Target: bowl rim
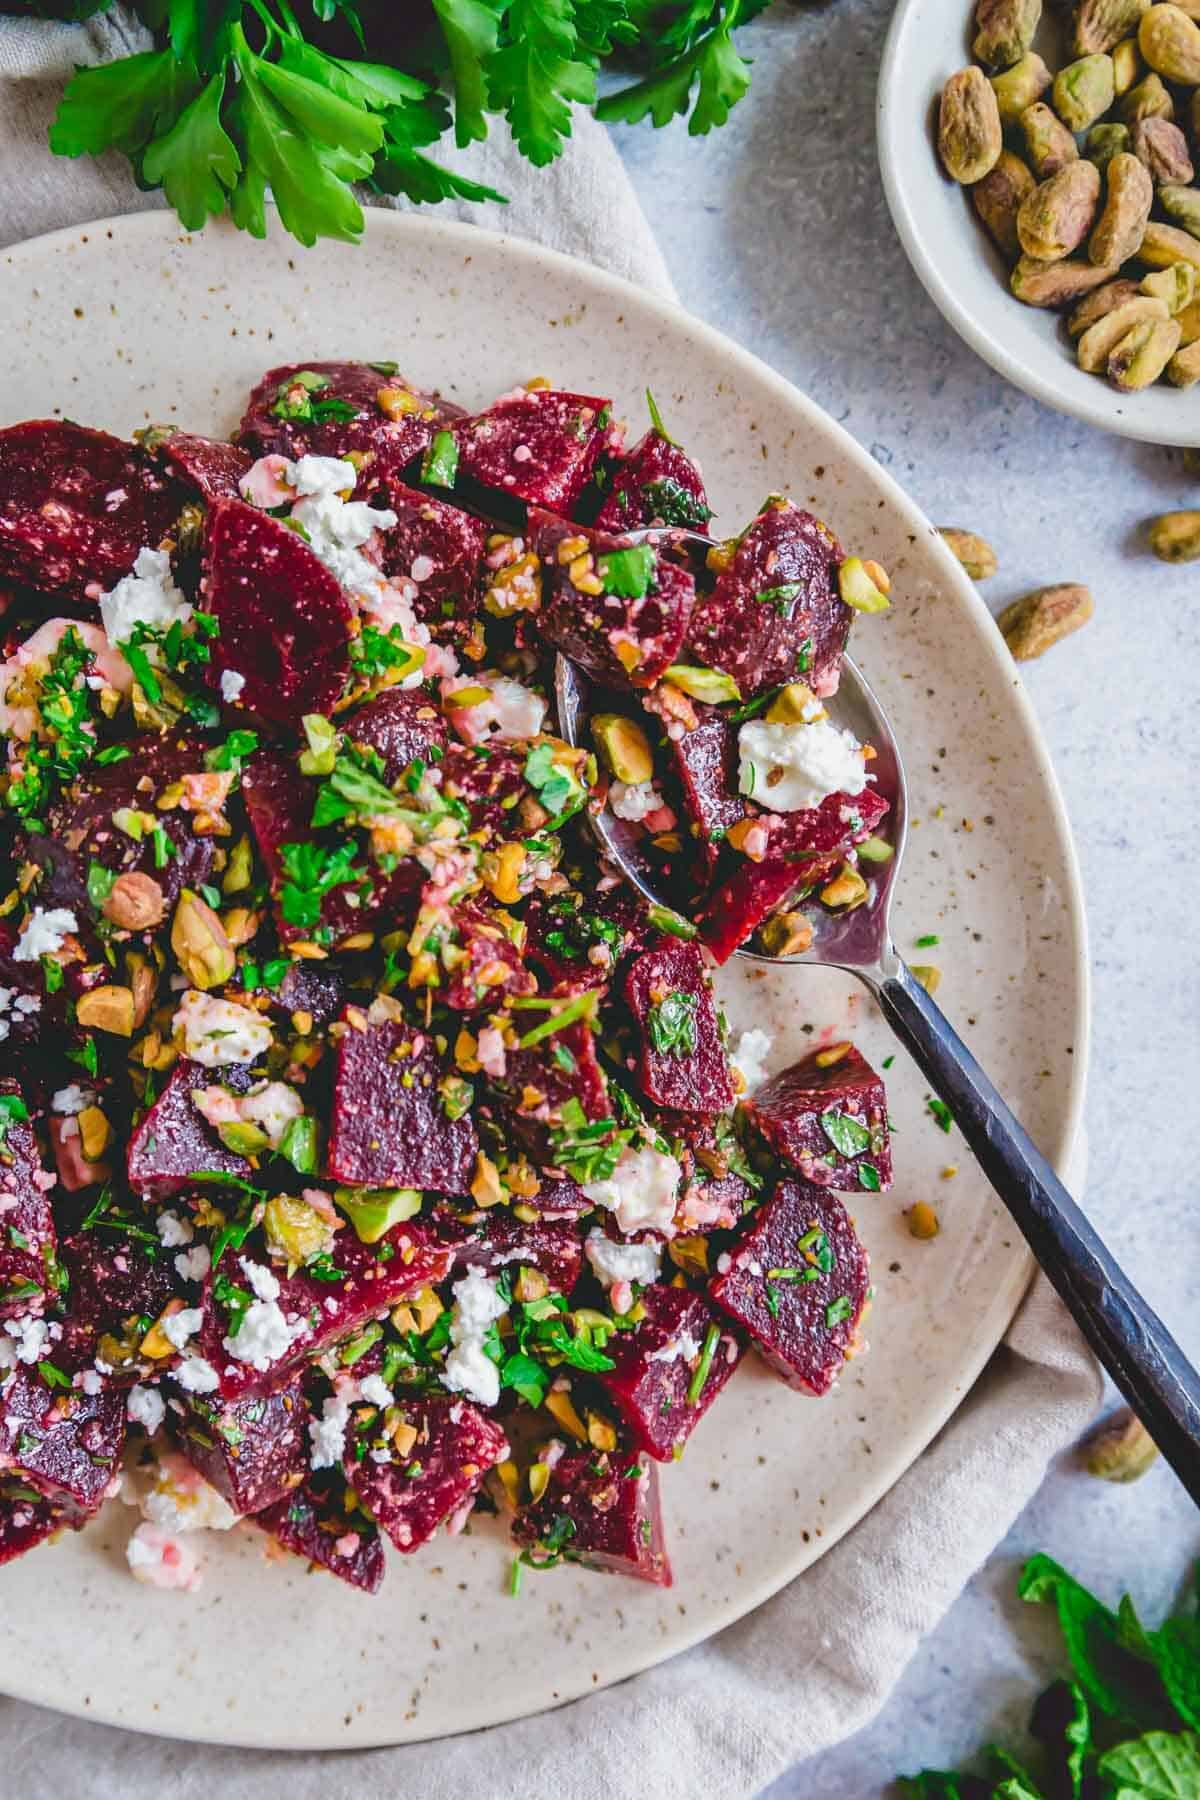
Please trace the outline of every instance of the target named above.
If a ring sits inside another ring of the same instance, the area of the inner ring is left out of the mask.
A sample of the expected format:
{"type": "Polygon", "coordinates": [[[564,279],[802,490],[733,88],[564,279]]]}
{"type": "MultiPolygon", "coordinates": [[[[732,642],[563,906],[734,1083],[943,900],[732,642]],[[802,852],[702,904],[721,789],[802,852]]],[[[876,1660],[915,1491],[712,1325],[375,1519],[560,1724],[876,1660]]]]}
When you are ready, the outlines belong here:
{"type": "MultiPolygon", "coordinates": [[[[1176,447],[1200,446],[1200,409],[1193,404],[1190,418],[1183,415],[1188,403],[1181,392],[1179,425],[1147,423],[1123,409],[1124,397],[1093,376],[1088,387],[1066,390],[1011,349],[983,331],[927,247],[928,236],[919,225],[911,200],[905,166],[912,149],[912,131],[924,118],[921,108],[903,104],[899,91],[899,69],[911,32],[928,0],[899,0],[885,39],[877,85],[876,106],[876,148],[886,200],[903,249],[920,282],[946,320],[977,355],[1013,385],[1055,410],[1112,434],[1138,441],[1176,447]]],[[[962,0],[964,29],[971,13],[969,0],[962,0]]]]}

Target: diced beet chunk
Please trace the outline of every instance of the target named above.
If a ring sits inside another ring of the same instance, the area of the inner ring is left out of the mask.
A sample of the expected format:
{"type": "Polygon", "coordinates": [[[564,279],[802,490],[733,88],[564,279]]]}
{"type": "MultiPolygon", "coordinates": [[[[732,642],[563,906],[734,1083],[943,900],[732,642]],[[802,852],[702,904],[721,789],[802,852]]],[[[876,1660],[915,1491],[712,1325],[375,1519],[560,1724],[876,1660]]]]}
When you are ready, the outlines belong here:
{"type": "Polygon", "coordinates": [[[404,1396],[398,1403],[403,1422],[417,1434],[401,1454],[392,1438],[380,1433],[378,1414],[369,1422],[356,1425],[343,1462],[346,1479],[391,1541],[406,1555],[418,1549],[477,1492],[488,1470],[508,1455],[508,1444],[500,1426],[466,1401],[404,1396]],[[387,1461],[375,1461],[372,1449],[390,1451],[387,1461]],[[356,1452],[365,1443],[367,1453],[361,1457],[356,1452]]]}
{"type": "Polygon", "coordinates": [[[709,873],[715,865],[718,845],[728,831],[745,816],[746,807],[738,792],[739,778],[737,728],[717,708],[695,707],[699,723],[677,740],[668,740],[680,779],[682,796],[691,834],[699,846],[709,873]]]}
{"type": "Polygon", "coordinates": [[[250,469],[252,460],[248,452],[236,444],[175,430],[155,444],[154,452],[179,480],[197,491],[203,500],[210,501],[221,498],[239,498],[239,481],[250,469]]]}
{"type": "Polygon", "coordinates": [[[351,606],[339,583],[300,536],[275,519],[238,499],[216,500],[209,513],[205,553],[206,603],[221,627],[214,642],[211,668],[215,684],[227,670],[245,679],[236,704],[269,723],[298,729],[304,713],[329,713],[341,695],[348,675],[351,606]]]}
{"type": "Polygon", "coordinates": [[[86,898],[88,868],[93,861],[119,873],[138,872],[153,877],[162,891],[167,909],[173,907],[184,886],[196,889],[210,880],[217,837],[197,834],[196,823],[205,806],[190,810],[178,805],[156,814],[174,849],[160,868],[156,859],[154,839],[148,835],[136,840],[113,826],[113,813],[124,808],[154,813],[156,798],[189,776],[205,776],[205,755],[212,745],[198,736],[185,733],[162,737],[152,733],[129,741],[129,754],[118,762],[99,766],[92,760],[69,791],[51,808],[47,835],[31,834],[27,841],[28,855],[47,870],[38,898],[42,905],[84,906],[81,921],[93,911],[86,898]]]}
{"type": "Polygon", "coordinates": [[[722,964],[779,908],[794,896],[802,896],[826,880],[854,845],[869,837],[889,808],[885,799],[869,788],[857,796],[831,795],[816,809],[779,816],[783,823],[769,832],[767,857],[761,862],[745,861],[710,895],[697,921],[706,945],[717,964],[722,964]]]}
{"type": "Polygon", "coordinates": [[[483,485],[557,512],[568,513],[582,493],[592,473],[609,428],[610,403],[606,400],[550,389],[535,389],[504,396],[481,414],[457,422],[452,429],[459,448],[458,474],[483,485]]]}
{"type": "Polygon", "coordinates": [[[375,1187],[406,1187],[454,1195],[468,1191],[479,1143],[470,1114],[453,1120],[446,1115],[438,1085],[447,1071],[430,1037],[402,1021],[385,1018],[363,1030],[350,1026],[339,1040],[332,1115],[326,1157],[326,1174],[342,1183],[375,1187]]]}
{"type": "MultiPolygon", "coordinates": [[[[481,1268],[492,1274],[507,1266],[527,1266],[543,1272],[554,1291],[570,1293],[579,1279],[582,1262],[582,1243],[571,1219],[525,1222],[516,1218],[506,1208],[494,1208],[481,1223],[470,1224],[458,1218],[447,1219],[441,1227],[443,1237],[453,1250],[456,1268],[481,1268]]],[[[591,1204],[579,1193],[585,1206],[591,1204]]],[[[543,1196],[539,1195],[533,1204],[537,1205],[543,1196]]]]}
{"type": "MultiPolygon", "coordinates": [[[[262,1366],[236,1358],[223,1342],[231,1333],[228,1307],[218,1296],[213,1275],[206,1280],[203,1301],[204,1318],[199,1339],[200,1353],[218,1372],[220,1398],[234,1400],[245,1396],[270,1394],[288,1384],[297,1367],[420,1289],[443,1281],[450,1270],[451,1253],[425,1224],[414,1222],[396,1226],[377,1243],[364,1245],[348,1226],[339,1232],[332,1252],[338,1276],[330,1281],[302,1267],[290,1276],[280,1275],[277,1305],[289,1329],[289,1343],[278,1355],[259,1355],[262,1366]]],[[[223,1260],[217,1276],[226,1271],[235,1281],[240,1272],[236,1263],[227,1272],[223,1260]]]]}
{"type": "Polygon", "coordinates": [[[11,1067],[22,1076],[28,1075],[28,1059],[25,1052],[41,1040],[54,1041],[65,1024],[66,998],[63,988],[54,996],[45,994],[45,980],[40,962],[15,961],[13,955],[19,934],[10,919],[0,919],[0,988],[8,991],[10,998],[2,1016],[8,1033],[0,1043],[0,1067],[11,1067]]]}
{"type": "Polygon", "coordinates": [[[372,475],[402,468],[426,447],[438,425],[462,416],[462,409],[416,388],[397,373],[365,363],[320,361],[285,365],[270,369],[251,393],[238,438],[255,457],[276,452],[294,460],[305,454],[343,458],[351,451],[367,454],[372,475]],[[386,411],[378,396],[385,391],[395,396],[386,411]],[[299,382],[300,375],[316,379],[299,382]]]}
{"type": "Polygon", "coordinates": [[[60,420],[27,421],[0,431],[0,580],[22,583],[48,593],[62,593],[81,601],[112,589],[132,567],[140,549],[159,545],[177,516],[184,496],[175,481],[163,475],[142,451],[105,433],[60,420]]]}
{"type": "MultiPolygon", "coordinates": [[[[507,1123],[513,1135],[538,1163],[553,1164],[553,1131],[562,1123],[563,1111],[573,1100],[581,1107],[585,1120],[594,1121],[610,1117],[606,1078],[596,1055],[595,1037],[590,1025],[581,1020],[527,1048],[507,1051],[505,1073],[492,1083],[505,1105],[507,1123]]],[[[536,1021],[544,1015],[535,1012],[527,1016],[536,1021]]],[[[571,996],[565,993],[562,998],[565,1005],[571,996]]]]}
{"type": "Polygon", "coordinates": [[[713,1119],[669,1111],[658,1116],[657,1127],[668,1138],[680,1141],[679,1158],[684,1172],[675,1219],[676,1230],[684,1234],[732,1228],[740,1221],[753,1189],[745,1176],[752,1174],[730,1119],[713,1119]]]}
{"type": "Polygon", "coordinates": [[[36,1491],[19,1480],[0,1478],[0,1567],[31,1550],[61,1528],[65,1522],[60,1512],[36,1491]]]}
{"type": "Polygon", "coordinates": [[[460,800],[470,809],[470,831],[512,837],[515,820],[515,796],[523,797],[528,791],[523,776],[525,757],[505,747],[491,749],[451,745],[439,767],[442,774],[442,792],[447,798],[460,800]]]}
{"type": "Polygon", "coordinates": [[[213,1070],[182,1057],[172,1069],[165,1087],[130,1138],[128,1149],[128,1180],[135,1193],[161,1201],[189,1190],[194,1172],[218,1172],[245,1179],[251,1172],[247,1160],[226,1148],[192,1101],[191,1094],[228,1076],[229,1069],[213,1070]]]}
{"type": "Polygon", "coordinates": [[[385,506],[397,514],[397,524],[383,534],[383,569],[395,583],[414,582],[416,591],[411,600],[414,613],[440,641],[461,640],[470,635],[479,608],[482,564],[488,530],[486,523],[448,503],[411,489],[397,479],[390,479],[372,496],[375,506],[385,506]]]}
{"type": "Polygon", "coordinates": [[[656,525],[674,526],[703,532],[712,514],[698,466],[685,452],[653,427],[612,469],[608,495],[594,522],[598,530],[618,532],[656,525]]]}
{"type": "Polygon", "coordinates": [[[345,1003],[345,981],[336,969],[306,960],[292,962],[277,989],[267,990],[275,1007],[289,1019],[297,1012],[305,1013],[313,1020],[313,1031],[321,1032],[338,1017],[345,1003]]]}
{"type": "Polygon", "coordinates": [[[730,1254],[730,1267],[709,1282],[710,1299],[738,1326],[748,1331],[764,1358],[789,1386],[816,1397],[832,1388],[847,1358],[855,1352],[858,1328],[868,1302],[869,1274],[866,1252],[841,1201],[830,1190],[787,1179],[779,1184],[730,1254]]]}
{"type": "MultiPolygon", "coordinates": [[[[68,1309],[62,1349],[54,1354],[65,1366],[76,1369],[92,1365],[100,1351],[100,1338],[108,1338],[102,1358],[118,1383],[137,1380],[150,1364],[138,1354],[146,1320],[158,1320],[168,1303],[184,1286],[174,1269],[174,1252],[136,1236],[99,1226],[63,1240],[61,1258],[68,1277],[68,1309]]],[[[140,1229],[154,1231],[147,1219],[140,1229]]]]}
{"type": "Polygon", "coordinates": [[[725,672],[735,681],[745,701],[771,687],[803,677],[820,696],[834,692],[852,615],[840,597],[837,574],[844,555],[837,541],[819,519],[785,501],[770,501],[740,538],[730,567],[720,573],[712,593],[698,601],[691,616],[684,660],[725,672]]]}
{"type": "Polygon", "coordinates": [[[256,1514],[252,1521],[289,1550],[358,1589],[376,1594],[385,1574],[385,1555],[380,1533],[359,1507],[349,1514],[341,1503],[345,1485],[338,1471],[338,1480],[308,1483],[256,1514]]]}
{"type": "Polygon", "coordinates": [[[196,1395],[189,1397],[187,1414],[179,1429],[181,1447],[190,1462],[239,1515],[257,1514],[301,1486],[308,1473],[307,1409],[300,1380],[271,1395],[226,1403],[196,1395]]]}
{"type": "Polygon", "coordinates": [[[633,553],[621,538],[606,534],[585,534],[578,528],[543,514],[530,521],[533,541],[542,566],[542,599],[536,622],[542,638],[596,678],[619,687],[651,687],[680,656],[695,596],[692,573],[659,551],[654,555],[647,589],[631,596],[616,589],[638,587],[641,582],[607,575],[610,587],[595,595],[571,578],[572,559],[560,561],[560,547],[565,541],[586,539],[593,563],[582,580],[605,582],[606,553],[633,553]]]}
{"type": "MultiPolygon", "coordinates": [[[[0,1159],[0,1319],[40,1310],[46,1300],[56,1256],[56,1231],[47,1192],[54,1182],[43,1171],[38,1145],[28,1121],[8,1117],[2,1136],[3,1155],[0,1159]]],[[[0,1078],[0,1104],[7,1099],[29,1110],[18,1082],[0,1078]]]]}
{"type": "Polygon", "coordinates": [[[505,999],[528,996],[536,991],[536,979],[524,965],[522,954],[500,922],[481,907],[465,904],[457,909],[454,916],[457,947],[463,954],[463,960],[456,963],[442,997],[450,1008],[466,1013],[486,1007],[495,1008],[505,999]]]}
{"type": "Polygon", "coordinates": [[[816,1050],[767,1082],[746,1103],[749,1116],[776,1154],[792,1165],[807,1182],[843,1190],[886,1190],[892,1183],[892,1162],[884,1083],[854,1046],[846,1044],[837,1060],[829,1063],[830,1050],[816,1050]]]}
{"type": "Polygon", "coordinates": [[[640,1295],[647,1316],[633,1332],[617,1332],[605,1347],[616,1366],[599,1378],[618,1408],[637,1448],[661,1462],[678,1458],[689,1435],[731,1375],[741,1352],[732,1331],[719,1326],[704,1298],[685,1289],[653,1285],[640,1295]]]}
{"type": "Polygon", "coordinates": [[[0,1470],[14,1474],[63,1511],[70,1522],[81,1522],[98,1511],[118,1474],[125,1433],[125,1394],[114,1389],[92,1396],[47,1385],[37,1374],[19,1367],[0,1388],[0,1470]]]}
{"type": "Polygon", "coordinates": [[[551,1471],[543,1497],[520,1511],[513,1525],[513,1536],[537,1564],[550,1564],[562,1557],[595,1569],[623,1574],[667,1587],[673,1581],[664,1543],[656,1466],[643,1455],[592,1452],[563,1456],[551,1471]]]}
{"type": "Polygon", "coordinates": [[[593,1209],[594,1203],[584,1193],[579,1183],[569,1176],[555,1177],[542,1174],[537,1194],[529,1198],[526,1203],[536,1211],[541,1219],[576,1219],[593,1209]]]}
{"type": "Polygon", "coordinates": [[[625,983],[626,998],[643,1038],[637,1079],[644,1094],[656,1104],[688,1113],[715,1115],[732,1106],[734,1095],[726,1052],[706,966],[696,943],[665,937],[631,964],[625,983]]]}
{"type": "Polygon", "coordinates": [[[525,906],[523,918],[527,929],[526,956],[542,968],[555,986],[566,985],[577,991],[586,987],[603,987],[615,974],[623,957],[642,949],[650,934],[643,900],[625,883],[602,893],[580,894],[569,892],[547,899],[535,894],[525,906]]]}
{"type": "MultiPolygon", "coordinates": [[[[302,775],[292,758],[264,749],[253,756],[242,771],[242,794],[257,846],[270,880],[280,938],[285,942],[310,939],[313,928],[285,918],[279,896],[287,879],[283,854],[285,847],[313,842],[331,846],[337,839],[329,833],[313,832],[311,822],[317,787],[302,775]]],[[[382,916],[388,917],[390,930],[414,915],[424,872],[415,858],[402,858],[393,873],[383,874],[368,848],[355,866],[362,870],[362,879],[335,886],[322,896],[319,924],[333,933],[334,942],[372,927],[382,916]]]]}
{"type": "Polygon", "coordinates": [[[392,785],[417,757],[428,760],[431,749],[446,749],[447,730],[444,718],[421,690],[387,689],[357,709],[341,722],[346,733],[355,744],[375,751],[384,762],[384,781],[392,785]]]}

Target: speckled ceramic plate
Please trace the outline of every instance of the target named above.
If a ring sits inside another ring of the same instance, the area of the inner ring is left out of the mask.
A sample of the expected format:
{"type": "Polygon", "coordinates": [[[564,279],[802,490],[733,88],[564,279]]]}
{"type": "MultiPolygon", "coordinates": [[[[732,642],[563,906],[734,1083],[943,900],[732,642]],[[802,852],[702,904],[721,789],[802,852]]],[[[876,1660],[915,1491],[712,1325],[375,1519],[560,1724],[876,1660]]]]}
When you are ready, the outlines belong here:
{"type": "MultiPolygon", "coordinates": [[[[397,358],[410,378],[474,407],[535,372],[586,392],[610,394],[640,432],[648,384],[678,436],[701,455],[722,525],[738,527],[775,488],[826,515],[846,543],[877,556],[894,574],[894,607],[856,632],[854,652],[896,719],[912,783],[913,830],[896,919],[901,947],[936,932],[945,1007],[1051,1157],[1062,1165],[1076,1130],[1083,1090],[1088,991],[1082,909],[1067,822],[1025,694],[984,606],[918,511],[860,447],[781,378],[707,327],[594,269],[499,236],[374,211],[362,247],[256,244],[223,228],[188,237],[162,212],[49,236],[0,256],[0,324],[6,351],[0,422],[56,412],[122,432],[163,419],[221,433],[235,426],[242,396],[267,365],[307,357],[397,358]]],[[[624,1678],[716,1631],[771,1595],[846,1532],[902,1473],[960,1401],[1004,1331],[1031,1271],[1015,1232],[959,1142],[932,1121],[920,1078],[901,1053],[889,1074],[898,1174],[895,1191],[855,1202],[877,1282],[868,1355],[852,1364],[830,1399],[806,1401],[749,1360],[662,1483],[676,1585],[667,1591],[570,1568],[526,1577],[519,1599],[507,1595],[511,1551],[496,1520],[393,1563],[380,1596],[371,1601],[291,1560],[265,1561],[263,1538],[250,1527],[210,1541],[203,1590],[190,1598],[137,1587],[123,1565],[130,1516],[116,1503],[97,1524],[0,1572],[0,1689],[35,1702],[140,1729],[238,1744],[314,1748],[390,1743],[468,1730],[530,1713],[624,1678]],[[935,1201],[944,1227],[935,1242],[914,1242],[902,1214],[915,1199],[935,1201]]],[[[894,1048],[857,986],[833,973],[732,969],[720,981],[734,1024],[768,1027],[780,1067],[826,1031],[854,1034],[877,1064],[894,1048]]]]}

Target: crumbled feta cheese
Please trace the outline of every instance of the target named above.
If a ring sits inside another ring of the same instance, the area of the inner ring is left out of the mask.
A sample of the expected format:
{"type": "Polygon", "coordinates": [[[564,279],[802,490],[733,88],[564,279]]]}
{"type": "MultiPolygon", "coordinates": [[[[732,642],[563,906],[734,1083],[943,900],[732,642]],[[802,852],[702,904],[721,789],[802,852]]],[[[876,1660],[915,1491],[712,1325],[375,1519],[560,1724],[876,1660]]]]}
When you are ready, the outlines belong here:
{"type": "Polygon", "coordinates": [[[162,1322],[162,1330],[168,1341],[177,1351],[183,1352],[190,1338],[199,1332],[203,1323],[203,1314],[200,1308],[184,1308],[164,1318],[162,1322]]]}
{"type": "Polygon", "coordinates": [[[147,547],[140,549],[132,573],[122,578],[110,592],[101,594],[99,604],[102,623],[110,644],[119,645],[131,639],[138,623],[165,630],[177,622],[184,624],[191,619],[193,609],[174,582],[169,553],[147,547]]]}
{"type": "Polygon", "coordinates": [[[371,1374],[364,1378],[360,1384],[360,1393],[363,1400],[380,1407],[387,1407],[393,1404],[395,1396],[379,1374],[371,1374]]]}
{"type": "Polygon", "coordinates": [[[766,1077],[766,1062],[773,1045],[773,1038],[762,1029],[754,1028],[740,1033],[736,1044],[731,1051],[731,1061],[742,1077],[745,1094],[753,1093],[766,1077]]]}
{"type": "Polygon", "coordinates": [[[180,1387],[189,1393],[204,1394],[213,1392],[219,1385],[219,1377],[217,1372],[207,1360],[198,1356],[187,1357],[173,1371],[173,1377],[180,1387]]]}
{"type": "Polygon", "coordinates": [[[152,1437],[159,1430],[165,1418],[165,1403],[157,1389],[136,1385],[130,1391],[127,1398],[127,1415],[131,1421],[138,1424],[152,1437]]]}
{"type": "Polygon", "coordinates": [[[103,1378],[97,1370],[93,1368],[81,1370],[77,1379],[78,1385],[83,1393],[90,1397],[95,1397],[103,1391],[104,1385],[103,1378]]]}
{"type": "Polygon", "coordinates": [[[682,1170],[675,1158],[648,1145],[626,1147],[610,1177],[582,1185],[583,1192],[594,1203],[614,1213],[620,1230],[627,1235],[647,1227],[673,1236],[673,1221],[682,1170]]]}
{"type": "Polygon", "coordinates": [[[290,1325],[275,1299],[258,1299],[253,1302],[243,1315],[236,1333],[223,1339],[224,1348],[238,1361],[246,1363],[260,1372],[265,1372],[287,1352],[299,1328],[290,1325]]]}
{"type": "Polygon", "coordinates": [[[237,671],[229,668],[222,671],[220,679],[220,690],[222,698],[227,704],[232,704],[238,701],[246,683],[246,677],[237,671]]]}
{"type": "Polygon", "coordinates": [[[191,1282],[200,1282],[207,1276],[211,1267],[211,1251],[207,1245],[198,1244],[174,1257],[174,1265],[177,1272],[183,1280],[191,1282]]]}
{"type": "Polygon", "coordinates": [[[276,1081],[261,1084],[242,1097],[238,1109],[239,1115],[244,1121],[256,1124],[266,1133],[272,1149],[278,1149],[290,1124],[304,1113],[303,1103],[297,1091],[285,1083],[276,1081]]]}
{"type": "Polygon", "coordinates": [[[515,741],[533,738],[541,731],[547,712],[547,702],[519,682],[506,676],[485,672],[477,675],[473,672],[464,679],[448,680],[442,683],[443,703],[449,702],[456,691],[479,688],[487,690],[487,697],[470,706],[446,706],[459,737],[471,745],[493,741],[515,741]]]}
{"type": "Polygon", "coordinates": [[[195,1549],[156,1525],[142,1522],[135,1530],[126,1547],[127,1561],[133,1577],[141,1583],[165,1590],[195,1591],[202,1581],[195,1549]]]}
{"type": "Polygon", "coordinates": [[[646,1361],[652,1362],[671,1363],[681,1359],[691,1363],[700,1353],[701,1347],[690,1333],[684,1330],[658,1350],[649,1354],[646,1361]]]}
{"type": "Polygon", "coordinates": [[[866,784],[865,760],[861,746],[850,732],[837,729],[826,717],[807,723],[774,722],[758,719],[744,723],[739,733],[739,792],[778,812],[816,809],[831,793],[861,794],[866,784]]]}
{"type": "Polygon", "coordinates": [[[61,948],[67,935],[79,929],[76,914],[65,908],[43,909],[39,906],[35,908],[26,923],[19,941],[12,953],[13,962],[34,962],[44,955],[52,955],[61,948]]]}
{"type": "Polygon", "coordinates": [[[15,1347],[15,1359],[27,1365],[35,1364],[46,1355],[50,1339],[50,1328],[45,1320],[29,1315],[4,1321],[3,1330],[15,1347]]]}
{"type": "Polygon", "coordinates": [[[281,1284],[270,1269],[245,1257],[239,1257],[239,1263],[248,1284],[258,1299],[265,1301],[278,1300],[281,1284]]]}
{"type": "Polygon", "coordinates": [[[659,1246],[653,1243],[621,1243],[609,1238],[599,1227],[593,1227],[585,1242],[585,1253],[597,1278],[606,1288],[623,1281],[647,1285],[657,1280],[660,1270],[661,1255],[659,1246]]]}
{"type": "Polygon", "coordinates": [[[235,1002],[216,998],[194,989],[189,989],[173,1018],[173,1029],[185,1054],[208,1068],[255,1061],[265,1055],[272,1042],[271,1027],[260,1014],[235,1002]]]}
{"type": "Polygon", "coordinates": [[[640,822],[664,805],[663,798],[655,789],[652,781],[630,784],[620,781],[614,781],[609,789],[608,805],[616,816],[629,822],[640,822]]]}
{"type": "Polygon", "coordinates": [[[217,1490],[211,1486],[184,1456],[171,1450],[158,1450],[153,1484],[140,1501],[143,1516],[152,1523],[173,1533],[185,1533],[206,1530],[227,1531],[238,1523],[239,1516],[217,1490]]]}
{"type": "Polygon", "coordinates": [[[454,1308],[449,1331],[451,1347],[440,1376],[443,1385],[452,1392],[462,1393],[480,1405],[496,1406],[500,1391],[499,1369],[484,1350],[484,1340],[489,1329],[507,1310],[495,1281],[487,1278],[480,1269],[470,1268],[463,1279],[453,1285],[454,1308]]]}
{"type": "Polygon", "coordinates": [[[51,1105],[54,1113],[69,1116],[78,1115],[94,1102],[94,1094],[75,1082],[53,1093],[51,1105]]]}
{"type": "Polygon", "coordinates": [[[507,1053],[502,1032],[496,1027],[485,1027],[479,1033],[476,1054],[481,1068],[495,1079],[502,1079],[506,1073],[507,1063],[507,1053]]]}
{"type": "Polygon", "coordinates": [[[314,1470],[335,1467],[341,1462],[345,1449],[345,1437],[350,1413],[349,1402],[335,1394],[325,1399],[321,1418],[311,1420],[308,1428],[311,1446],[310,1465],[314,1470]]]}
{"type": "Polygon", "coordinates": [[[155,1223],[161,1244],[166,1248],[178,1248],[190,1244],[194,1238],[194,1228],[190,1221],[182,1218],[171,1209],[165,1209],[157,1215],[155,1223]]]}
{"type": "Polygon", "coordinates": [[[287,467],[286,477],[299,496],[292,509],[292,517],[305,527],[310,547],[352,597],[367,601],[386,584],[379,566],[360,553],[377,532],[393,528],[398,516],[391,510],[375,510],[364,502],[342,499],[342,493],[354,490],[358,474],[352,463],[333,458],[306,455],[287,467]]]}
{"type": "Polygon", "coordinates": [[[418,555],[413,561],[410,570],[410,576],[413,581],[419,584],[427,580],[434,574],[436,565],[428,555],[418,555]]]}

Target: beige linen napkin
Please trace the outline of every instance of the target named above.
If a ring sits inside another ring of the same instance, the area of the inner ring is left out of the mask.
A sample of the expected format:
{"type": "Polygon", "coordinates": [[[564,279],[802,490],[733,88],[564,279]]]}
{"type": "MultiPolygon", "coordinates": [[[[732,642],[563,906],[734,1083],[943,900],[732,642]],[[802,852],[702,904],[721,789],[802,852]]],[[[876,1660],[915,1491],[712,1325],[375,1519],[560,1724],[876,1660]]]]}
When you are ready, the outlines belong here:
{"type": "MultiPolygon", "coordinates": [[[[124,1733],[0,1698],[0,1795],[30,1800],[256,1800],[286,1792],[291,1800],[370,1800],[374,1796],[443,1800],[553,1794],[564,1800],[610,1800],[615,1787],[666,1800],[737,1800],[753,1794],[797,1761],[850,1736],[877,1712],[922,1636],[932,1629],[1035,1492],[1051,1457],[1078,1435],[1100,1400],[1101,1386],[1095,1364],[1045,1280],[1039,1279],[992,1364],[937,1440],[868,1517],[809,1572],[739,1625],[643,1676],[554,1712],[483,1733],[397,1750],[302,1756],[215,1749],[124,1733]]],[[[138,28],[116,20],[73,29],[0,20],[0,246],[60,226],[159,203],[135,189],[122,160],[63,162],[45,150],[45,130],[70,65],[141,46],[138,28]]],[[[442,208],[588,258],[650,289],[672,295],[671,279],[605,131],[581,117],[568,155],[550,171],[532,172],[502,139],[472,149],[463,166],[513,198],[509,208],[442,208]]],[[[97,1642],[97,1655],[119,1655],[119,1645],[97,1642]]]]}

